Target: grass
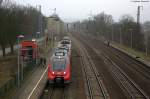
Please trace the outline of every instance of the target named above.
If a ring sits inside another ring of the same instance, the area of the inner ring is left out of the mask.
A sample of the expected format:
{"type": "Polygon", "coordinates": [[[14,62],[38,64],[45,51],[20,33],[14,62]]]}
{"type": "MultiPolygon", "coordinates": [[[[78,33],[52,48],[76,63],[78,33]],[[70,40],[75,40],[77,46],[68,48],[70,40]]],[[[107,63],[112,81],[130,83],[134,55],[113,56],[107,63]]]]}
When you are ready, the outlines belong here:
{"type": "Polygon", "coordinates": [[[12,76],[15,72],[17,70],[15,70],[17,62],[17,58],[16,55],[7,55],[5,58],[1,57],[0,58],[0,86],[3,86],[12,76]]]}
{"type": "Polygon", "coordinates": [[[133,49],[127,46],[122,45],[117,43],[113,43],[113,46],[117,47],[125,51],[130,54],[135,55],[133,56],[140,57],[142,59],[146,61],[150,61],[150,55],[146,56],[146,53],[139,51],[135,49],[133,49]]]}
{"type": "Polygon", "coordinates": [[[7,75],[5,75],[5,73],[0,72],[0,77],[1,75],[0,80],[0,87],[4,86],[4,84],[6,84],[11,78],[11,76],[7,75]]]}

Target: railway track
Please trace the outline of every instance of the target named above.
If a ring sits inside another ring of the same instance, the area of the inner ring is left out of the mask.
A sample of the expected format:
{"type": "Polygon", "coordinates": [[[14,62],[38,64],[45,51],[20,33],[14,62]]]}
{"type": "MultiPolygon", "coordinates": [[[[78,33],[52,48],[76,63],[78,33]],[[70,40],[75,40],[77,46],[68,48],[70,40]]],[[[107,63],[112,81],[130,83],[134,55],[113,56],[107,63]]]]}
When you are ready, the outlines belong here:
{"type": "Polygon", "coordinates": [[[104,58],[105,61],[104,62],[109,65],[109,69],[112,74],[112,75],[116,81],[120,86],[121,89],[128,95],[130,95],[127,97],[134,99],[149,99],[149,98],[143,90],[129,77],[120,67],[109,58],[106,54],[102,53],[101,53],[104,58]]]}
{"type": "Polygon", "coordinates": [[[125,67],[129,69],[127,70],[132,70],[133,73],[133,71],[135,72],[136,70],[137,74],[143,75],[141,76],[146,79],[150,79],[150,67],[149,67],[142,63],[136,60],[135,60],[129,56],[122,52],[118,50],[111,47],[105,47],[107,46],[103,43],[102,43],[100,44],[102,49],[100,49],[104,51],[103,52],[107,53],[108,56],[112,58],[115,63],[120,64],[117,62],[122,62],[120,63],[124,64],[125,67]],[[113,52],[113,56],[112,54],[113,52]]]}
{"type": "MultiPolygon", "coordinates": [[[[73,48],[72,50],[72,54],[71,59],[72,60],[71,65],[71,83],[69,84],[64,85],[62,84],[56,84],[56,87],[54,83],[54,87],[53,85],[49,85],[48,82],[44,89],[42,94],[41,95],[40,99],[86,99],[86,97],[84,87],[84,82],[81,68],[81,64],[79,55],[76,50],[76,49],[73,48]]],[[[74,47],[73,45],[72,47],[74,47]]]]}
{"type": "Polygon", "coordinates": [[[55,88],[57,87],[53,88],[53,89],[50,94],[49,97],[49,99],[65,99],[65,88],[64,87],[62,88],[55,88]]]}
{"type": "MultiPolygon", "coordinates": [[[[115,56],[122,61],[125,61],[123,62],[127,65],[132,65],[129,67],[135,70],[142,75],[143,75],[143,77],[147,78],[145,79],[150,79],[150,75],[149,77],[150,73],[150,67],[146,66],[146,65],[139,62],[135,60],[134,60],[128,56],[123,53],[119,51],[118,53],[115,53],[115,56]]],[[[115,49],[111,49],[115,52],[118,50],[115,49]]]]}
{"type": "MultiPolygon", "coordinates": [[[[131,59],[132,58],[119,51],[118,53],[117,50],[113,49],[112,50],[105,46],[104,47],[106,48],[102,49],[104,51],[102,52],[106,54],[104,55],[108,58],[106,59],[110,58],[108,59],[114,63],[112,64],[114,64],[126,74],[131,81],[132,85],[137,87],[133,89],[137,89],[139,91],[139,95],[141,91],[141,96],[142,98],[146,98],[149,99],[150,97],[148,96],[149,94],[148,95],[149,91],[148,90],[146,90],[150,88],[145,86],[149,85],[148,82],[150,82],[150,70],[149,72],[150,68],[149,67],[135,60],[131,59]],[[142,78],[139,80],[137,79],[142,78]],[[141,83],[142,81],[143,83],[143,84],[141,83]],[[112,54],[113,53],[115,54],[112,54]]],[[[136,91],[130,92],[132,91],[128,89],[129,91],[127,92],[132,93],[137,93],[136,91]]]]}
{"type": "Polygon", "coordinates": [[[83,66],[82,70],[84,74],[85,78],[86,85],[87,91],[87,99],[108,99],[110,98],[108,93],[104,85],[100,75],[96,69],[94,64],[87,51],[79,42],[75,40],[75,41],[79,43],[76,44],[80,50],[81,58],[82,66],[83,66]]]}
{"type": "Polygon", "coordinates": [[[46,87],[44,91],[43,96],[42,95],[40,99],[69,99],[67,93],[68,88],[65,86],[49,86],[47,87],[46,87]]]}
{"type": "MultiPolygon", "coordinates": [[[[86,48],[87,46],[87,49],[92,49],[95,54],[102,58],[103,58],[104,61],[109,70],[116,82],[124,92],[128,98],[135,99],[149,99],[148,95],[130,78],[123,70],[122,68],[115,63],[116,61],[114,63],[113,57],[109,57],[108,55],[109,53],[109,55],[113,53],[112,51],[108,51],[106,48],[102,48],[102,47],[100,48],[104,51],[100,51],[98,50],[93,46],[92,46],[88,43],[86,41],[82,41],[86,46],[87,44],[86,48]]],[[[119,63],[120,61],[119,59],[122,59],[119,55],[115,55],[119,58],[118,60],[119,63]]],[[[125,63],[120,62],[123,64],[126,64],[126,61],[123,62],[125,63]]]]}

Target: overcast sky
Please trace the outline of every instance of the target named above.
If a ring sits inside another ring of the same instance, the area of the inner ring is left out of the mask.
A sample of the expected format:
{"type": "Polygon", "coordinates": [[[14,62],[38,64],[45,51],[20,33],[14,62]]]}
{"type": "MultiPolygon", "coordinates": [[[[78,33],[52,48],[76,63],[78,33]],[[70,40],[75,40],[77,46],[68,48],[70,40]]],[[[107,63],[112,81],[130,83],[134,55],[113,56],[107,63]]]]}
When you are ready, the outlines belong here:
{"type": "Polygon", "coordinates": [[[142,3],[142,4],[130,2],[132,0],[13,0],[16,1],[18,3],[26,5],[29,4],[33,6],[40,5],[42,6],[42,13],[47,16],[51,15],[53,13],[53,9],[55,8],[57,9],[56,12],[63,20],[68,21],[72,21],[81,20],[87,18],[91,15],[94,15],[99,13],[103,11],[108,14],[111,14],[116,22],[121,16],[121,15],[128,14],[132,15],[135,19],[136,17],[137,11],[137,7],[138,5],[142,5],[143,6],[143,10],[141,12],[141,21],[150,21],[150,2],[148,3],[142,3]]]}

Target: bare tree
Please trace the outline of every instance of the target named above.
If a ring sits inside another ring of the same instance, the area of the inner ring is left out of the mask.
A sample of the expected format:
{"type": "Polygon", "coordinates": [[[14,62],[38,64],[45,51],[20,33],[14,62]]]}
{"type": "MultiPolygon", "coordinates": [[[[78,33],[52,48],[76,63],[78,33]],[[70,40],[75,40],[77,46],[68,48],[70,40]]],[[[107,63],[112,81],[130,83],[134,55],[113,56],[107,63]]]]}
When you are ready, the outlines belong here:
{"type": "MultiPolygon", "coordinates": [[[[0,33],[0,45],[3,51],[3,56],[5,56],[5,48],[9,46],[10,46],[11,49],[11,53],[15,52],[14,51],[14,44],[16,44],[17,35],[22,34],[24,34],[26,38],[36,37],[36,33],[38,30],[38,20],[39,16],[38,16],[40,12],[35,8],[30,6],[26,6],[18,5],[14,3],[9,0],[4,0],[0,7],[0,28],[1,26],[0,33]]],[[[44,22],[40,24],[44,24],[47,22],[43,21],[41,22],[44,22]]],[[[44,16],[43,19],[44,21],[44,16]]]]}

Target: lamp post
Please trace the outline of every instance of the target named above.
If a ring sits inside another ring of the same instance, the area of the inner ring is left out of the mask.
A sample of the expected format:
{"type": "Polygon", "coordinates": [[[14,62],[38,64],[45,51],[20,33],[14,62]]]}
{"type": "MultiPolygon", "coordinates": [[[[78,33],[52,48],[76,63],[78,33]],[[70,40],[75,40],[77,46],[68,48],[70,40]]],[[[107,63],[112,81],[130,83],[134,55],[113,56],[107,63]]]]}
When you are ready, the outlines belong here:
{"type": "Polygon", "coordinates": [[[145,49],[146,53],[145,51],[147,57],[148,55],[148,36],[146,32],[146,40],[145,38],[146,44],[144,45],[146,45],[145,49]]]}
{"type": "Polygon", "coordinates": [[[112,32],[111,30],[112,36],[111,34],[112,37],[111,38],[113,43],[114,39],[114,28],[112,24],[112,32]]]}
{"type": "Polygon", "coordinates": [[[129,29],[130,33],[130,45],[132,49],[133,47],[133,34],[132,29],[129,29]]]}
{"type": "MultiPolygon", "coordinates": [[[[38,64],[37,55],[38,55],[37,51],[37,47],[38,47],[36,44],[35,55],[36,58],[35,59],[36,66],[38,64]]],[[[37,40],[34,38],[31,40],[35,43],[37,43],[37,40]]]]}
{"type": "Polygon", "coordinates": [[[121,45],[122,43],[122,32],[121,28],[119,28],[120,32],[119,30],[120,36],[120,41],[119,39],[121,45]]]}
{"type": "Polygon", "coordinates": [[[18,46],[18,88],[20,85],[20,46],[19,42],[20,38],[24,38],[24,35],[19,35],[17,36],[18,46]]]}
{"type": "Polygon", "coordinates": [[[0,0],[0,6],[1,4],[3,1],[4,0],[0,0]]]}
{"type": "Polygon", "coordinates": [[[40,36],[40,32],[36,32],[36,38],[39,38],[40,36]]]}

